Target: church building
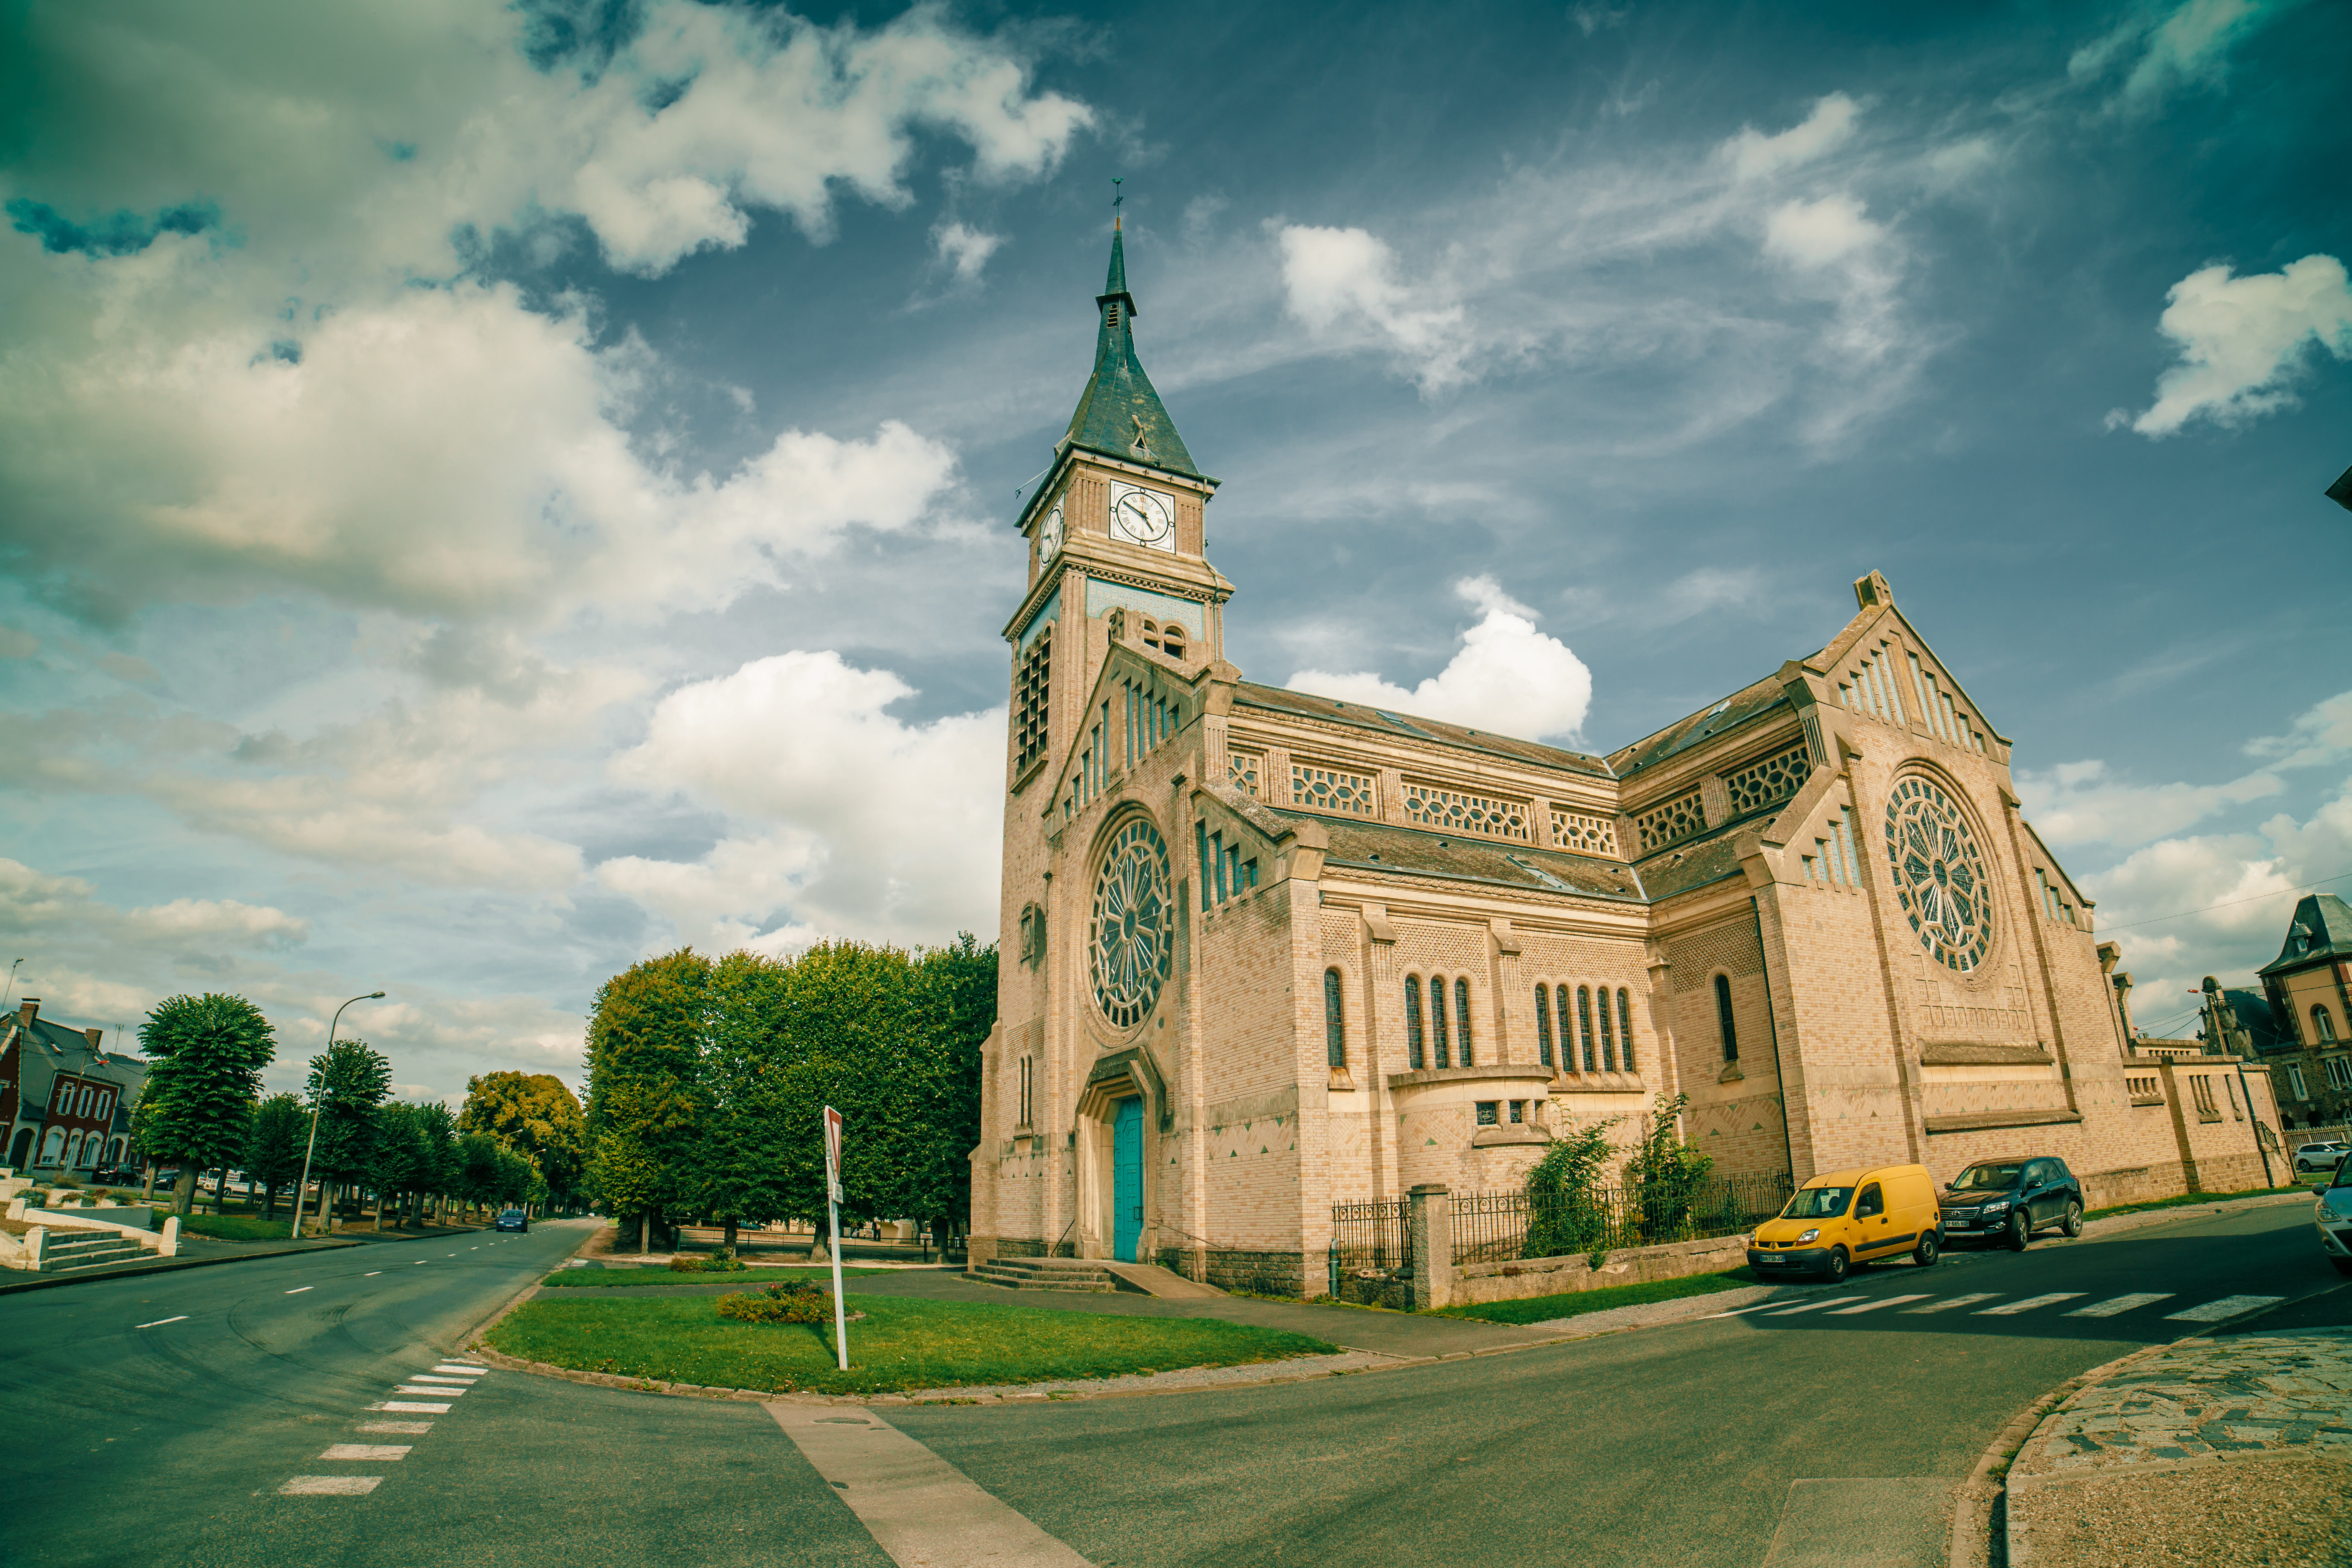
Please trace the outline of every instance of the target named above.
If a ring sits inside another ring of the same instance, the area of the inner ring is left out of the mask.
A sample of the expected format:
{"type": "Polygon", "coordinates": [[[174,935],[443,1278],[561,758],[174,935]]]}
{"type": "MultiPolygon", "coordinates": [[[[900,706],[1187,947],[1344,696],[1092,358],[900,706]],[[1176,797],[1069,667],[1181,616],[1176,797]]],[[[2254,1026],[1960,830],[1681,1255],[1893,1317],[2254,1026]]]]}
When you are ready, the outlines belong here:
{"type": "Polygon", "coordinates": [[[972,1156],[971,1260],[1058,1255],[1159,1263],[1207,1281],[1318,1282],[1337,1204],[1393,1199],[1431,1182],[1460,1194],[1515,1191],[1556,1130],[1609,1118],[1627,1145],[1654,1108],[1687,1095],[1682,1135],[1725,1175],[1791,1177],[1860,1164],[1920,1162],[1942,1180],[1982,1156],[2063,1156],[2094,1205],[2184,1190],[2190,1134],[2133,1052],[2084,898],[2023,816],[2010,778],[2011,745],[1873,574],[1854,584],[1857,613],[1822,647],[1621,751],[1600,756],[1248,681],[1223,654],[1230,583],[1209,561],[1206,514],[1218,485],[1197,467],[1137,357],[1121,234],[1114,232],[1093,374],[1019,524],[1031,552],[1027,591],[1004,628],[1013,651],[1004,807],[999,1021],[985,1047],[982,1139],[972,1156]]]}

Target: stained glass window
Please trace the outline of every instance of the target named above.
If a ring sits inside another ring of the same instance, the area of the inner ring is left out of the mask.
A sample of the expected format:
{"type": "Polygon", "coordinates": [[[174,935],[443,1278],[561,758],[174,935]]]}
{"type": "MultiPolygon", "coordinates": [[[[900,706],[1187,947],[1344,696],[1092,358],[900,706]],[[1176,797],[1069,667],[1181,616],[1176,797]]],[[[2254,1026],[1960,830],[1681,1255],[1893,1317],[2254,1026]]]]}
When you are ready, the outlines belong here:
{"type": "Polygon", "coordinates": [[[1890,866],[1904,913],[1927,951],[1945,966],[1966,974],[1983,963],[1990,945],[1991,915],[1988,873],[1972,829],[1957,804],[1935,783],[1916,774],[1898,781],[1887,808],[1886,842],[1890,866]]]}
{"type": "Polygon", "coordinates": [[[1129,819],[1114,835],[1097,879],[1088,948],[1096,998],[1106,1018],[1121,1029],[1139,1025],[1157,1000],[1169,970],[1173,943],[1173,918],[1167,849],[1160,834],[1148,819],[1139,816],[1129,819]]]}
{"type": "Polygon", "coordinates": [[[1336,968],[1327,969],[1324,978],[1328,1065],[1333,1068],[1344,1068],[1346,1064],[1344,1024],[1342,1011],[1342,988],[1340,973],[1336,968]]]}
{"type": "Polygon", "coordinates": [[[1469,982],[1465,978],[1458,978],[1454,981],[1459,1064],[1465,1068],[1473,1065],[1472,1030],[1469,982]]]}

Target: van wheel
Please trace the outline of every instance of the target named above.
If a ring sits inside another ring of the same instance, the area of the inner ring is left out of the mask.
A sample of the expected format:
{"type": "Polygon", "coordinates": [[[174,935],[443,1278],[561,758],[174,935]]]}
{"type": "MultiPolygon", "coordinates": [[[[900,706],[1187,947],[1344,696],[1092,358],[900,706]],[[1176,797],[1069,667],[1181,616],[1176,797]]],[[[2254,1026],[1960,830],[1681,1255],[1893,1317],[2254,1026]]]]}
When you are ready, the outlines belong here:
{"type": "Polygon", "coordinates": [[[2069,1238],[2080,1237],[2084,1228],[2083,1210],[2081,1203],[2070,1199],[2061,1224],[2062,1232],[2069,1238]]]}
{"type": "Polygon", "coordinates": [[[1940,1253],[1940,1241],[1936,1232],[1929,1231],[1922,1234],[1912,1256],[1916,1264],[1922,1268],[1934,1266],[1937,1262],[1940,1253]]]}
{"type": "Polygon", "coordinates": [[[2004,1238],[2006,1246],[2012,1251],[2026,1250],[2031,1236],[2031,1224],[2027,1215],[2021,1209],[2013,1209],[2009,1216],[2004,1238]]]}
{"type": "Polygon", "coordinates": [[[1828,1282],[1833,1285],[1843,1283],[1849,1275],[1850,1258],[1846,1249],[1841,1246],[1832,1247],[1824,1270],[1824,1277],[1828,1282]]]}

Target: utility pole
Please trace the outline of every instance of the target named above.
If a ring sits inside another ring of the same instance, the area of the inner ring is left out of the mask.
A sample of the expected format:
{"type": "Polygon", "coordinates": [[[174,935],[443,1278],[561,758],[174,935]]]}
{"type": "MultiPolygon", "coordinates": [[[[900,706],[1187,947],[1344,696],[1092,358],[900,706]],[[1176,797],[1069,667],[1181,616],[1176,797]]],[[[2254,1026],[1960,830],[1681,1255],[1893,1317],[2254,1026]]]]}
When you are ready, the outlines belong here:
{"type": "MultiPolygon", "coordinates": [[[[312,1087],[313,1115],[306,1145],[305,1162],[301,1177],[294,1195],[294,1216],[289,1239],[299,1239],[301,1215],[315,1144],[316,1133],[322,1103],[323,1074],[312,1087]]],[[[354,1002],[365,999],[382,999],[386,993],[380,991],[348,1000],[338,1007],[331,1021],[327,1051],[330,1055],[341,1012],[354,1002]]],[[[322,1183],[320,1200],[320,1216],[324,1220],[327,1211],[326,1184],[322,1183]]]]}

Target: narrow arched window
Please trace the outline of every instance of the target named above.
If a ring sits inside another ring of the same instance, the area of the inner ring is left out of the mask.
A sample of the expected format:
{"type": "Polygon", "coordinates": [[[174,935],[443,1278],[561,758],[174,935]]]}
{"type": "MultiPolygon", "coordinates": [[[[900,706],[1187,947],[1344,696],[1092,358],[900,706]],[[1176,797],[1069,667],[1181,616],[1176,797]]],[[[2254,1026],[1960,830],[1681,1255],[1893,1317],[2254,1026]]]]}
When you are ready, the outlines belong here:
{"type": "Polygon", "coordinates": [[[1554,997],[1559,1031],[1560,1064],[1563,1070],[1576,1071],[1576,1058],[1570,988],[1563,984],[1555,988],[1554,997]]]}
{"type": "Polygon", "coordinates": [[[1337,968],[1326,970],[1324,984],[1328,1063],[1333,1068],[1345,1068],[1346,1060],[1341,976],[1337,968]]]}
{"type": "Polygon", "coordinates": [[[46,1165],[58,1163],[62,1156],[65,1136],[62,1129],[51,1128],[44,1137],[39,1163],[46,1165]]]}
{"type": "Polygon", "coordinates": [[[2330,1014],[2325,1006],[2315,1005],[2311,1011],[2316,1039],[2321,1044],[2332,1043],[2336,1039],[2330,1014]]]}
{"type": "Polygon", "coordinates": [[[1630,1074],[1636,1071],[1633,1048],[1633,1038],[1630,1012],[1630,991],[1621,987],[1617,993],[1620,1042],[1623,1069],[1630,1074]]]}
{"type": "Polygon", "coordinates": [[[1615,1036],[1611,1008],[1611,993],[1606,986],[1600,989],[1598,1013],[1602,1062],[1605,1069],[1612,1072],[1618,1071],[1618,1062],[1615,1036]]]}
{"type": "Polygon", "coordinates": [[[1417,975],[1408,975],[1405,984],[1404,994],[1408,1066],[1411,1070],[1421,1070],[1426,1067],[1423,1025],[1421,982],[1417,975]]]}
{"type": "Polygon", "coordinates": [[[1444,977],[1433,974],[1430,981],[1430,1023],[1433,1037],[1435,1066],[1441,1069],[1453,1066],[1451,1047],[1446,1014],[1446,995],[1444,977]]]}
{"type": "Polygon", "coordinates": [[[1599,1070],[1599,1063],[1596,1056],[1591,1011],[1590,987],[1579,986],[1577,995],[1581,1052],[1584,1071],[1589,1073],[1599,1070]]]}
{"type": "Polygon", "coordinates": [[[1738,1050],[1730,983],[1727,975],[1718,973],[1713,981],[1718,1014],[1718,1024],[1724,1061],[1732,1062],[1738,1059],[1738,1050]]]}
{"type": "Polygon", "coordinates": [[[1535,1013],[1537,1024],[1539,1064],[1549,1067],[1553,1064],[1553,1040],[1548,986],[1539,983],[1535,986],[1535,1013]]]}
{"type": "Polygon", "coordinates": [[[1457,978],[1454,984],[1459,1064],[1465,1068],[1473,1065],[1473,1058],[1470,985],[1466,978],[1457,978]]]}

